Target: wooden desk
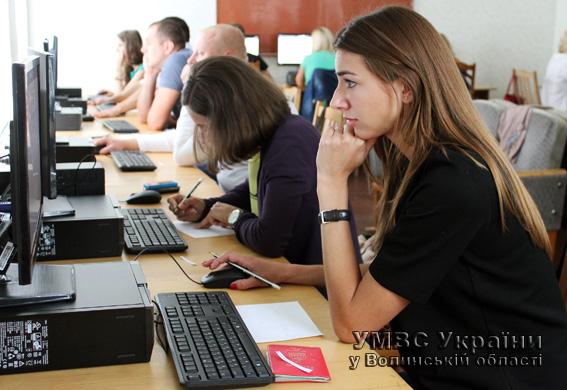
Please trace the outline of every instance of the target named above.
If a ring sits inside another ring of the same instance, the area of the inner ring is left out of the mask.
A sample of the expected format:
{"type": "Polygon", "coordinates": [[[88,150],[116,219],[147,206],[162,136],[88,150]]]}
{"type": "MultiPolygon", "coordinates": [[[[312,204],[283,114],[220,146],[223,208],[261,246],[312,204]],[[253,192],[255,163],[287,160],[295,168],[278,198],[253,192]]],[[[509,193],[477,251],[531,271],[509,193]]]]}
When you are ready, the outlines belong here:
{"type": "MultiPolygon", "coordinates": [[[[364,353],[372,353],[368,348],[356,352],[351,345],[338,342],[333,330],[327,301],[312,287],[285,285],[281,290],[266,288],[247,291],[228,291],[235,304],[242,304],[298,301],[322,332],[323,336],[283,342],[294,345],[319,346],[323,351],[332,379],[329,384],[303,383],[283,385],[279,387],[301,389],[410,389],[393,369],[384,367],[364,367],[364,353]],[[360,356],[361,363],[355,371],[349,370],[349,356],[360,356]]],[[[56,389],[60,390],[95,389],[181,389],[173,364],[156,340],[150,362],[146,363],[9,375],[0,377],[0,389],[56,389]]],[[[142,189],[142,184],[148,181],[174,179],[179,182],[183,192],[198,178],[204,176],[198,169],[175,166],[169,153],[150,153],[149,155],[159,168],[153,172],[120,172],[108,156],[97,158],[105,168],[107,193],[122,201],[130,193],[142,189]]],[[[144,272],[152,295],[160,292],[197,291],[203,289],[188,280],[167,255],[142,255],[139,260],[144,272]]],[[[209,257],[209,250],[220,252],[227,250],[236,250],[246,253],[252,253],[232,236],[218,238],[194,239],[185,235],[189,248],[184,255],[198,264],[209,257]]],[[[213,181],[205,177],[204,182],[195,192],[195,196],[213,196],[221,193],[213,181]]],[[[64,132],[65,135],[101,135],[106,132],[98,122],[93,124],[83,124],[84,131],[78,132],[64,132]]],[[[199,266],[193,267],[180,260],[180,264],[193,278],[199,278],[209,270],[199,266]]],[[[83,263],[95,261],[120,261],[121,257],[58,262],[63,263],[83,263]]],[[[131,260],[135,256],[123,254],[121,260],[131,260]]],[[[166,210],[165,196],[160,205],[166,210]]],[[[260,344],[260,349],[266,352],[266,344],[260,344]]],[[[273,383],[269,388],[279,388],[273,383]]],[[[104,280],[99,287],[104,289],[104,280]]],[[[282,258],[274,261],[286,261],[282,258]]]]}
{"type": "Polygon", "coordinates": [[[490,91],[495,90],[496,90],[496,87],[485,85],[475,85],[473,95],[473,99],[480,99],[487,100],[489,99],[490,91]]]}

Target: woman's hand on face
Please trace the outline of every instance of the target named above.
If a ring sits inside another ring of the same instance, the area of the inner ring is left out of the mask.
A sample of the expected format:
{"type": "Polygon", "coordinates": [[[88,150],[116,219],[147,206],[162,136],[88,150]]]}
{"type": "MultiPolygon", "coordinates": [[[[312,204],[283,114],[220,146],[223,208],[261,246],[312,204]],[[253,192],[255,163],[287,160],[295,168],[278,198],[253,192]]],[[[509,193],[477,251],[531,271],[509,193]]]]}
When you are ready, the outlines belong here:
{"type": "MultiPolygon", "coordinates": [[[[204,261],[202,265],[214,270],[228,261],[235,263],[259,275],[276,284],[286,282],[283,270],[287,264],[280,263],[276,261],[263,259],[257,257],[247,256],[233,252],[227,252],[216,258],[204,261]]],[[[237,280],[229,288],[234,289],[242,290],[259,287],[268,287],[268,285],[253,277],[237,280]]]]}
{"type": "Polygon", "coordinates": [[[353,129],[345,124],[343,129],[338,128],[337,123],[331,123],[322,133],[316,160],[317,168],[318,178],[331,179],[346,180],[351,173],[359,166],[363,163],[370,149],[375,143],[377,139],[363,140],[355,136],[353,129]]]}
{"type": "Polygon", "coordinates": [[[228,218],[230,214],[233,210],[237,209],[237,207],[224,203],[220,202],[216,202],[211,208],[207,216],[201,222],[197,227],[200,228],[207,228],[213,225],[216,225],[224,227],[230,227],[228,222],[228,218]]]}
{"type": "Polygon", "coordinates": [[[194,197],[191,197],[187,199],[182,194],[178,194],[167,199],[169,205],[169,209],[176,215],[179,220],[183,221],[194,222],[200,219],[205,207],[205,201],[202,199],[194,197]]]}

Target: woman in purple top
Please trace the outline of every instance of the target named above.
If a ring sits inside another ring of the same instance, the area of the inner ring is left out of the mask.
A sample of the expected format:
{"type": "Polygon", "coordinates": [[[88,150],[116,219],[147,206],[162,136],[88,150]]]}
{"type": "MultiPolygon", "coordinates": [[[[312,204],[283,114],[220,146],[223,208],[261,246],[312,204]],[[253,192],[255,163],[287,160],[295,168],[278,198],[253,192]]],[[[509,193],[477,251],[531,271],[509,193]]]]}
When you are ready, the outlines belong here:
{"type": "Polygon", "coordinates": [[[193,66],[192,72],[183,92],[182,103],[188,107],[195,124],[196,137],[209,156],[209,169],[215,171],[219,164],[226,165],[249,159],[249,179],[220,198],[202,199],[193,196],[183,201],[183,196],[179,195],[168,200],[180,220],[198,222],[204,228],[215,225],[233,228],[239,241],[260,254],[269,257],[285,256],[291,263],[312,264],[321,264],[322,258],[320,233],[317,220],[318,204],[316,189],[316,167],[315,160],[320,136],[312,125],[300,117],[291,114],[285,98],[276,85],[266,80],[251,67],[239,59],[224,57],[216,57],[202,61],[193,66]]]}

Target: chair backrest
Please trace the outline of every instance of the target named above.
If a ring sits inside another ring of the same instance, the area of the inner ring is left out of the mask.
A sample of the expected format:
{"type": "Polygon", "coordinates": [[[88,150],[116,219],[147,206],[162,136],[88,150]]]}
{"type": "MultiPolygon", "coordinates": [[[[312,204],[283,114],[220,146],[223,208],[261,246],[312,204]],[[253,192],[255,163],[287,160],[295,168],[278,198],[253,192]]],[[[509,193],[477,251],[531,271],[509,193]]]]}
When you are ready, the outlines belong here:
{"type": "Polygon", "coordinates": [[[459,69],[469,93],[470,93],[472,97],[474,93],[475,83],[476,63],[471,64],[467,64],[460,61],[456,60],[457,65],[459,69]]]}
{"type": "Polygon", "coordinates": [[[331,122],[335,123],[337,127],[343,128],[345,122],[341,111],[332,108],[328,106],[323,102],[319,101],[316,101],[315,108],[315,112],[312,124],[321,132],[324,129],[329,126],[331,122]]]}
{"type": "Polygon", "coordinates": [[[516,81],[516,95],[522,99],[522,103],[525,104],[541,105],[541,101],[539,92],[539,88],[536,71],[530,71],[519,69],[513,69],[513,73],[515,77],[516,81]]]}
{"type": "MultiPolygon", "coordinates": [[[[517,160],[514,164],[514,168],[519,171],[523,171],[541,169],[554,169],[562,167],[566,168],[565,156],[565,152],[567,140],[567,121],[560,117],[543,109],[533,108],[528,125],[524,142],[518,156],[517,160]]],[[[482,118],[494,137],[498,140],[498,125],[502,114],[506,109],[506,105],[491,101],[479,100],[475,100],[474,103],[482,118]]]]}
{"type": "Polygon", "coordinates": [[[299,112],[301,105],[302,93],[301,89],[296,86],[291,87],[289,86],[284,86],[283,88],[282,86],[282,91],[288,101],[294,104],[298,112],[299,112]]]}
{"type": "Polygon", "coordinates": [[[479,112],[481,117],[493,136],[498,140],[498,126],[501,116],[505,109],[492,101],[486,100],[473,100],[475,106],[479,112]]]}
{"type": "Polygon", "coordinates": [[[311,78],[305,87],[304,92],[303,99],[300,112],[302,116],[311,121],[313,120],[313,113],[315,101],[319,100],[324,102],[328,105],[331,100],[338,83],[337,77],[334,71],[322,69],[315,69],[311,78]]]}
{"type": "MultiPolygon", "coordinates": [[[[318,125],[321,125],[325,111],[326,104],[322,101],[318,100],[315,103],[313,117],[312,124],[316,127],[318,128],[318,125]]],[[[322,129],[323,128],[318,129],[321,131],[322,129]]]]}

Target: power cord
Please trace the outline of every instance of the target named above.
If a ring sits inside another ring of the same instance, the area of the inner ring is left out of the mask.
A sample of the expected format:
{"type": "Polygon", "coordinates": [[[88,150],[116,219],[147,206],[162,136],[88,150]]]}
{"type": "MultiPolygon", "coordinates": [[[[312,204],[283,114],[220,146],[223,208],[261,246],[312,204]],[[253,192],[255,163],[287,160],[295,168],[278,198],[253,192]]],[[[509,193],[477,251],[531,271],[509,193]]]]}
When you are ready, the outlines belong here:
{"type": "MultiPolygon", "coordinates": [[[[171,258],[181,271],[189,280],[198,285],[204,285],[200,282],[198,282],[193,279],[187,274],[183,268],[176,259],[170,252],[163,248],[157,248],[158,250],[166,254],[171,258]]],[[[136,255],[133,261],[135,261],[145,252],[151,248],[149,247],[146,247],[136,255]]],[[[150,249],[156,249],[156,248],[152,248],[150,249]]]]}
{"type": "Polygon", "coordinates": [[[78,190],[78,179],[79,171],[80,167],[83,162],[91,162],[87,160],[92,157],[94,161],[92,166],[91,168],[91,172],[96,167],[97,159],[96,161],[96,156],[93,152],[89,154],[85,155],[79,162],[75,171],[74,180],[74,195],[77,196],[79,195],[78,190]]]}

